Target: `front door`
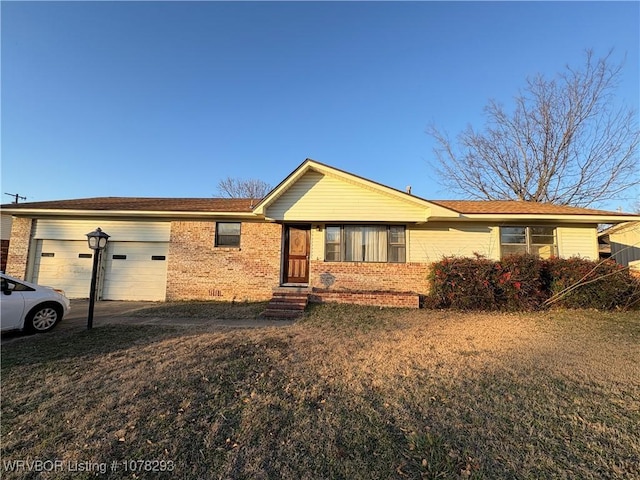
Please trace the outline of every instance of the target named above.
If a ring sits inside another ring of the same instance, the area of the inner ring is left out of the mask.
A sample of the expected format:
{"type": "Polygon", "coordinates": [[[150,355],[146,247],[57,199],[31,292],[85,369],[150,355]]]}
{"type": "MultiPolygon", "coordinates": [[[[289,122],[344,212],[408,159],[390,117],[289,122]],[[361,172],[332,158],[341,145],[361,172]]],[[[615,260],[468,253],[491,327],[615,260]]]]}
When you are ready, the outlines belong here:
{"type": "Polygon", "coordinates": [[[285,231],[285,245],[284,274],[283,283],[308,283],[309,279],[309,264],[310,242],[310,226],[286,226],[285,231]]]}

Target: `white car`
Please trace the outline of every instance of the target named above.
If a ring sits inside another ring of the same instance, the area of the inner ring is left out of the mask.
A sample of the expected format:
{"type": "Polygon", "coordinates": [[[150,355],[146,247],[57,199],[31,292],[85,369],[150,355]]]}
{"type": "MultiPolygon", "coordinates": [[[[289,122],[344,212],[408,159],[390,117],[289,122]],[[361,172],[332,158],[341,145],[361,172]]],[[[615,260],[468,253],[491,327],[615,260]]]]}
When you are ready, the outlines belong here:
{"type": "Polygon", "coordinates": [[[0,273],[1,282],[0,301],[0,325],[2,331],[15,330],[22,330],[28,332],[45,332],[51,330],[63,317],[70,310],[70,302],[63,291],[22,281],[7,275],[0,273]]]}

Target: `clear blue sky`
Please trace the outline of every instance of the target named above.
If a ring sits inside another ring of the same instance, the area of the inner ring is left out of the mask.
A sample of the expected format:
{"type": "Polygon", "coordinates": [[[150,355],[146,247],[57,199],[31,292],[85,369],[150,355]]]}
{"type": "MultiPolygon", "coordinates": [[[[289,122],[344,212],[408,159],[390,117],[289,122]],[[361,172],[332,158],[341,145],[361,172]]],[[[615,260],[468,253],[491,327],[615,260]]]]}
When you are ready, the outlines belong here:
{"type": "MultiPolygon", "coordinates": [[[[569,64],[580,66],[589,47],[599,56],[614,48],[614,61],[627,58],[618,99],[636,108],[639,104],[640,2],[467,3],[463,2],[281,2],[67,2],[1,2],[2,25],[2,193],[19,193],[32,201],[99,196],[215,197],[221,177],[259,178],[275,185],[308,157],[400,189],[412,184],[414,193],[427,198],[453,198],[438,183],[428,165],[434,144],[424,131],[431,122],[455,135],[468,125],[483,126],[482,110],[490,97],[508,103],[529,76],[538,73],[553,75],[569,64]]],[[[621,198],[618,206],[627,209],[632,200],[621,198]]],[[[12,199],[2,194],[2,204],[12,199]]]]}

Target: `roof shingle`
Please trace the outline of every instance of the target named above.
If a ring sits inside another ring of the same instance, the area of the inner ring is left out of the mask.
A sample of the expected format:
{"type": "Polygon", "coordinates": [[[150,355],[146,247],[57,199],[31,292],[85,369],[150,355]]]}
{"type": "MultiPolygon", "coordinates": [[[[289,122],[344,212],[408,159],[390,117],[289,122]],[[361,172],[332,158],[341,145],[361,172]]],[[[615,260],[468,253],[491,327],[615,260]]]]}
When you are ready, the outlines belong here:
{"type": "MultiPolygon", "coordinates": [[[[249,213],[259,201],[246,198],[161,198],[139,197],[96,197],[91,198],[9,204],[0,205],[4,209],[23,209],[109,211],[187,212],[206,212],[249,213]]],[[[613,215],[617,216],[634,215],[608,211],[543,203],[520,201],[447,200],[427,200],[432,203],[462,214],[483,214],[506,215],[515,214],[548,215],[613,215]]]]}
{"type": "Polygon", "coordinates": [[[130,197],[97,197],[93,198],[36,202],[28,202],[16,204],[4,204],[1,208],[23,209],[70,210],[99,210],[134,211],[215,212],[252,212],[252,205],[256,204],[258,200],[229,198],[164,198],[130,197]]]}
{"type": "Polygon", "coordinates": [[[463,214],[528,214],[551,215],[625,215],[620,213],[608,211],[544,203],[508,200],[500,201],[478,200],[430,200],[430,202],[463,214]]]}

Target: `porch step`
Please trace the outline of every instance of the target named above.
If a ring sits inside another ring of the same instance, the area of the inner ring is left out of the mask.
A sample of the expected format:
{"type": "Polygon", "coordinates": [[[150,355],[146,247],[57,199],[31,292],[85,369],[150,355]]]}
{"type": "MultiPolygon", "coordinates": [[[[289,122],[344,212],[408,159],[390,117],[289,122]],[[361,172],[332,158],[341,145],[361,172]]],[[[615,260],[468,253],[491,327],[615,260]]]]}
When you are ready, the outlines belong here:
{"type": "Polygon", "coordinates": [[[308,303],[309,290],[305,288],[278,287],[274,289],[272,298],[267,306],[266,310],[262,312],[261,316],[274,319],[294,319],[302,315],[308,303]]]}

